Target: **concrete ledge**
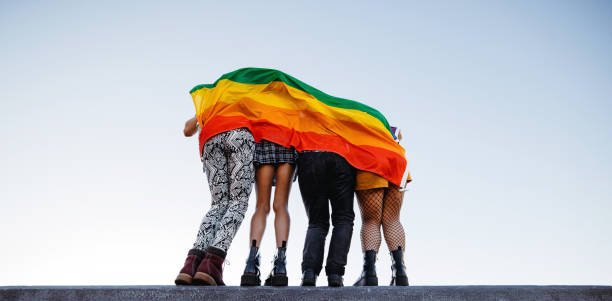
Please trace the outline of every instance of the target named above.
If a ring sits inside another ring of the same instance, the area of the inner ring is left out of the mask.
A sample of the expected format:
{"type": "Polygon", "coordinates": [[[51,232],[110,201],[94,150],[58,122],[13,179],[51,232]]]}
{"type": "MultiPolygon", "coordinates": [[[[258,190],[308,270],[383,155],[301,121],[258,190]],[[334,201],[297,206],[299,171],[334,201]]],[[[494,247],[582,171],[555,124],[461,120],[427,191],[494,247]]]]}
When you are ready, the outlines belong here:
{"type": "Polygon", "coordinates": [[[402,288],[398,287],[351,287],[339,288],[317,287],[308,288],[298,287],[273,288],[269,287],[255,287],[251,288],[235,287],[187,287],[165,286],[36,286],[31,287],[0,287],[0,300],[61,300],[65,301],[76,300],[258,300],[281,301],[316,300],[475,300],[570,300],[574,301],[587,300],[612,300],[612,286],[414,286],[402,288]]]}

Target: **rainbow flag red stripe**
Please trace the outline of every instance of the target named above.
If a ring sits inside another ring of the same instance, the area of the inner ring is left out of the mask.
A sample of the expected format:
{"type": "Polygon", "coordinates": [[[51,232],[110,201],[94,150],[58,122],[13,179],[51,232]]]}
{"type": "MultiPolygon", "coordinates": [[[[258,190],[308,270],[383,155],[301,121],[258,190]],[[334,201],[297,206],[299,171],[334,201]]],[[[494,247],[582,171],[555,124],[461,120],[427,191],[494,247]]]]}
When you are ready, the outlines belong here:
{"type": "Polygon", "coordinates": [[[393,139],[388,122],[382,114],[373,108],[358,102],[328,95],[280,71],[270,69],[252,68],[244,68],[225,74],[213,84],[198,85],[190,91],[196,110],[196,115],[202,129],[200,136],[200,151],[207,140],[216,134],[245,126],[251,131],[256,141],[263,139],[288,147],[293,145],[298,151],[307,150],[317,150],[334,152],[342,156],[357,169],[369,171],[382,176],[397,185],[410,179],[406,169],[406,161],[403,148],[393,139]]]}

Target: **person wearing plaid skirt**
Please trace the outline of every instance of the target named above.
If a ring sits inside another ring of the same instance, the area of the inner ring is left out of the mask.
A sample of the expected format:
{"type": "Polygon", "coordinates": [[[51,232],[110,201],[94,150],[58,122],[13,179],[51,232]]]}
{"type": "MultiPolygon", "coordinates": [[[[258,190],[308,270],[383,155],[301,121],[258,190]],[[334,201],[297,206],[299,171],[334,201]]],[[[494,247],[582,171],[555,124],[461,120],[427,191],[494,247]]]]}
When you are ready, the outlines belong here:
{"type": "Polygon", "coordinates": [[[288,286],[286,267],[286,247],[289,231],[290,220],[287,208],[289,194],[294,177],[297,158],[297,152],[293,147],[287,148],[266,140],[256,143],[253,161],[256,169],[255,175],[257,200],[256,208],[251,221],[250,240],[251,244],[249,254],[244,272],[241,278],[241,286],[257,286],[261,285],[259,266],[260,259],[259,250],[260,242],[266,226],[266,220],[270,210],[270,201],[272,186],[276,186],[274,193],[273,208],[275,215],[275,232],[277,251],[274,260],[274,266],[265,282],[265,285],[280,286],[288,286]]]}

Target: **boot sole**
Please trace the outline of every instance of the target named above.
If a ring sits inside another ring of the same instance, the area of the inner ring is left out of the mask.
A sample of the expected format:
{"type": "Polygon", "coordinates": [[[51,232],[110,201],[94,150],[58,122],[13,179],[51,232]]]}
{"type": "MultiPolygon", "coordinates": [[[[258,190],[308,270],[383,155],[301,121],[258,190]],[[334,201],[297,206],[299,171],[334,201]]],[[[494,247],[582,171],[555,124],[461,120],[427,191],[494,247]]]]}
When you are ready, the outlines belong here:
{"type": "Polygon", "coordinates": [[[259,286],[261,285],[261,281],[259,277],[255,275],[251,275],[245,274],[241,276],[241,286],[259,286]]]}
{"type": "Polygon", "coordinates": [[[194,278],[190,275],[185,273],[180,273],[175,280],[175,284],[178,285],[191,285],[192,283],[192,278],[194,278]]]}
{"type": "Polygon", "coordinates": [[[362,278],[357,281],[353,286],[357,287],[362,286],[378,286],[378,278],[376,277],[367,277],[364,279],[362,278]],[[363,280],[363,284],[361,284],[362,282],[363,280]]]}
{"type": "Polygon", "coordinates": [[[192,283],[196,285],[212,286],[216,286],[217,284],[213,277],[205,273],[201,272],[197,272],[193,279],[192,283]]]}
{"type": "Polygon", "coordinates": [[[405,277],[396,277],[393,285],[396,286],[409,286],[408,279],[408,278],[404,276],[405,277]]]}
{"type": "Polygon", "coordinates": [[[306,281],[302,281],[301,286],[314,286],[316,285],[316,281],[314,282],[306,281]]]}
{"type": "Polygon", "coordinates": [[[366,281],[365,286],[378,286],[378,278],[376,277],[366,277],[366,281]]]}
{"type": "Polygon", "coordinates": [[[266,282],[266,286],[288,286],[288,277],[284,275],[278,275],[270,277],[269,282],[267,279],[266,282]]]}

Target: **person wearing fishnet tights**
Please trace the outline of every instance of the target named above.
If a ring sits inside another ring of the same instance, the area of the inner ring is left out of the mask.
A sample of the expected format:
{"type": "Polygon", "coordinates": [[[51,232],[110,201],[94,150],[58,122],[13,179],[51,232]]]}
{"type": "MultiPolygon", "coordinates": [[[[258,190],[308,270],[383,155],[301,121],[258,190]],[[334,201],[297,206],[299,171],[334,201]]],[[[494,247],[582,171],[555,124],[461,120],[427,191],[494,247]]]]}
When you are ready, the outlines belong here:
{"type": "Polygon", "coordinates": [[[399,218],[404,193],[395,185],[369,172],[359,171],[357,175],[357,189],[369,186],[376,186],[387,185],[387,187],[377,187],[361,190],[355,190],[362,217],[361,240],[364,257],[364,267],[360,278],[355,282],[354,286],[373,286],[378,285],[375,265],[376,257],[381,244],[381,228],[393,261],[392,268],[392,278],[391,285],[407,286],[408,282],[403,261],[403,250],[405,250],[405,234],[399,218]]]}
{"type": "MultiPolygon", "coordinates": [[[[404,194],[399,187],[389,182],[385,179],[371,172],[360,170],[356,176],[356,194],[362,217],[361,240],[364,257],[364,264],[362,274],[353,286],[372,286],[379,285],[375,267],[376,255],[379,250],[381,242],[381,228],[393,261],[392,268],[392,278],[391,285],[407,286],[408,282],[403,261],[403,252],[405,248],[405,233],[399,219],[404,194]]],[[[410,175],[407,174],[406,182],[411,181],[410,175]]],[[[402,139],[400,133],[398,140],[402,139]]]]}

